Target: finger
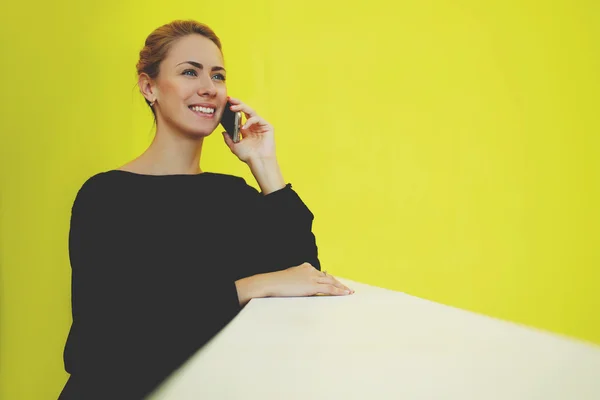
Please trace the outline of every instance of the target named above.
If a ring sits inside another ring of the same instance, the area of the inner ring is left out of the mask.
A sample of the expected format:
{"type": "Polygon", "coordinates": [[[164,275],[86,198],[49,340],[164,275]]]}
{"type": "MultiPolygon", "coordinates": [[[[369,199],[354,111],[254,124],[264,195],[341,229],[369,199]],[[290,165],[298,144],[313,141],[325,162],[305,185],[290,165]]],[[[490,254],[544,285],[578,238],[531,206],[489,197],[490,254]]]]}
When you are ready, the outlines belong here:
{"type": "Polygon", "coordinates": [[[325,284],[333,285],[341,289],[347,290],[352,293],[354,293],[354,290],[350,289],[350,288],[339,281],[332,276],[328,274],[326,275],[328,276],[322,276],[318,278],[317,277],[317,282],[325,284]]]}
{"type": "Polygon", "coordinates": [[[318,292],[320,293],[337,296],[341,296],[350,294],[350,291],[338,287],[334,285],[326,284],[320,284],[319,287],[318,292]]]}
{"type": "Polygon", "coordinates": [[[232,106],[229,108],[233,111],[243,111],[247,119],[249,119],[252,117],[257,115],[257,113],[250,107],[244,103],[240,102],[237,104],[233,104],[232,102],[232,106]]]}
{"type": "Polygon", "coordinates": [[[231,150],[234,145],[234,143],[229,134],[225,131],[223,131],[222,134],[224,138],[224,140],[227,146],[228,146],[231,150]]]}
{"type": "Polygon", "coordinates": [[[351,289],[335,279],[333,276],[329,275],[317,278],[317,282],[321,284],[327,284],[332,285],[339,288],[343,290],[348,290],[349,292],[353,292],[352,289],[351,289]]]}
{"type": "Polygon", "coordinates": [[[264,119],[259,116],[254,116],[250,118],[249,118],[242,127],[242,129],[247,129],[253,125],[257,124],[260,125],[267,125],[267,123],[264,119]]]}
{"type": "Polygon", "coordinates": [[[240,99],[229,96],[228,95],[227,100],[232,104],[238,104],[242,103],[240,99]]]}
{"type": "Polygon", "coordinates": [[[338,281],[335,277],[332,277],[334,281],[335,281],[339,288],[339,284],[340,285],[346,290],[351,291],[349,292],[354,293],[354,290],[348,287],[342,283],[338,281]]]}

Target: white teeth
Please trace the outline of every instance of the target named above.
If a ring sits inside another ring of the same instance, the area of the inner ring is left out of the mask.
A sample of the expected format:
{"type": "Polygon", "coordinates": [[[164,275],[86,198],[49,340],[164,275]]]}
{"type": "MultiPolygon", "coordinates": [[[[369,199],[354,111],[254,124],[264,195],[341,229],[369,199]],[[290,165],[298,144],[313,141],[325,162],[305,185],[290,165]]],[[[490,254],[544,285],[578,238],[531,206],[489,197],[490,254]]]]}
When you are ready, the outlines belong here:
{"type": "Polygon", "coordinates": [[[215,109],[213,108],[204,107],[198,106],[191,106],[193,107],[188,107],[192,110],[198,112],[207,113],[205,114],[210,114],[214,113],[215,109]]]}

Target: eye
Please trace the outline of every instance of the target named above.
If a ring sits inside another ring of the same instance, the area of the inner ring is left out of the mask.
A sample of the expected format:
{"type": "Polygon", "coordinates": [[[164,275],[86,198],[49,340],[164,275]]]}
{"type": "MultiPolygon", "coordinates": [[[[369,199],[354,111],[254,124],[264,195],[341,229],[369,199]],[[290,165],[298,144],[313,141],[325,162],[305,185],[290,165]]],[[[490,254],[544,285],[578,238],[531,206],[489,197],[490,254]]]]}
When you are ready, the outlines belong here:
{"type": "Polygon", "coordinates": [[[191,76],[197,76],[197,74],[195,70],[191,69],[188,69],[184,70],[182,74],[185,75],[189,72],[191,72],[194,74],[191,76]]]}
{"type": "Polygon", "coordinates": [[[213,75],[213,79],[217,79],[223,81],[227,80],[226,79],[224,75],[220,73],[213,75]]]}

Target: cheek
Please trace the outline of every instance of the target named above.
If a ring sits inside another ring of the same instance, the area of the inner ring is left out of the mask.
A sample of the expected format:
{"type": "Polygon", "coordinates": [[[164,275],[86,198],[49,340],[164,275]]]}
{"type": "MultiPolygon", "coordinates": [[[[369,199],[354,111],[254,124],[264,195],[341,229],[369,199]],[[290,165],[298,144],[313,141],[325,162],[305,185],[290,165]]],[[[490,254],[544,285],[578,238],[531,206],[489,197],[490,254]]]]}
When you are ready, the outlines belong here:
{"type": "Polygon", "coordinates": [[[183,85],[172,82],[164,85],[163,91],[168,93],[168,97],[175,101],[180,100],[184,100],[194,95],[194,90],[188,85],[183,85]]]}
{"type": "Polygon", "coordinates": [[[224,88],[219,88],[217,94],[217,98],[220,105],[222,106],[226,103],[228,94],[226,87],[222,87],[224,88]]]}

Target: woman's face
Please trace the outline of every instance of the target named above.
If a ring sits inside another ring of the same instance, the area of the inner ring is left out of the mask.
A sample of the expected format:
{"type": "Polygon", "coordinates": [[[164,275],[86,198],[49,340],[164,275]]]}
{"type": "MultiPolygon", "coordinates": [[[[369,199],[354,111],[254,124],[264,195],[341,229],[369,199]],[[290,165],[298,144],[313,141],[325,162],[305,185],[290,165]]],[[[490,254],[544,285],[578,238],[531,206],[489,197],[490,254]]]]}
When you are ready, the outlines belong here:
{"type": "Polygon", "coordinates": [[[158,107],[154,105],[159,123],[164,123],[183,133],[195,136],[206,136],[212,133],[219,123],[227,100],[227,93],[225,81],[225,71],[223,67],[223,58],[220,50],[211,40],[198,34],[192,34],[180,39],[173,44],[166,57],[160,65],[159,75],[155,83],[156,96],[158,107]]]}

